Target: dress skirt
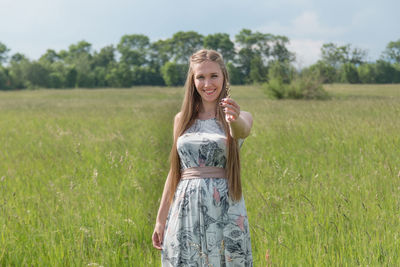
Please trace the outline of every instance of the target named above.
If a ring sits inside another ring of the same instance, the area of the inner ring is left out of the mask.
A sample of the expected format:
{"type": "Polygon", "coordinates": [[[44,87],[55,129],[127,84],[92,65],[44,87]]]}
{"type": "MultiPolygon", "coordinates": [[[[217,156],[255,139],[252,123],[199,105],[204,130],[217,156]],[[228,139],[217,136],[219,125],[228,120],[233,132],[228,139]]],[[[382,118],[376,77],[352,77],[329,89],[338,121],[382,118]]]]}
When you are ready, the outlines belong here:
{"type": "Polygon", "coordinates": [[[234,203],[228,196],[228,184],[225,178],[195,178],[180,180],[166,220],[161,258],[163,267],[192,266],[200,267],[205,266],[219,267],[228,266],[253,266],[249,227],[244,198],[234,203]]]}

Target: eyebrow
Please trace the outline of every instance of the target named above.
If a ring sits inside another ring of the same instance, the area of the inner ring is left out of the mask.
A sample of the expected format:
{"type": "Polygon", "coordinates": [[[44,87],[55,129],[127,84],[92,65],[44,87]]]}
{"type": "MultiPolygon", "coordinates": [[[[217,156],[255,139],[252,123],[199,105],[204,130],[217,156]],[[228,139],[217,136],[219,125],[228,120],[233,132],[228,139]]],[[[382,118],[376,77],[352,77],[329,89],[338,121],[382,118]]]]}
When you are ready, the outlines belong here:
{"type": "MultiPolygon", "coordinates": [[[[216,74],[218,75],[220,73],[216,72],[212,72],[214,73],[210,73],[211,75],[216,74]]],[[[200,74],[196,74],[196,76],[200,76],[205,74],[202,73],[198,73],[200,74]]]]}

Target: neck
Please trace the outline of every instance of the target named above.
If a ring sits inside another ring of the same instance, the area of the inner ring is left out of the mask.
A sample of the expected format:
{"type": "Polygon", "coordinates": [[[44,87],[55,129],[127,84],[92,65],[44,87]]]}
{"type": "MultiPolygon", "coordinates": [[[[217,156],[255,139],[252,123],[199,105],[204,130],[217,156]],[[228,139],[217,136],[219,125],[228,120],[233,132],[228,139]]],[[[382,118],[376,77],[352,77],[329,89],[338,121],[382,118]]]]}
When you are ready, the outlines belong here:
{"type": "Polygon", "coordinates": [[[200,113],[207,115],[211,117],[211,116],[215,116],[216,112],[216,108],[215,103],[210,103],[206,102],[206,103],[203,102],[201,106],[200,113]]]}

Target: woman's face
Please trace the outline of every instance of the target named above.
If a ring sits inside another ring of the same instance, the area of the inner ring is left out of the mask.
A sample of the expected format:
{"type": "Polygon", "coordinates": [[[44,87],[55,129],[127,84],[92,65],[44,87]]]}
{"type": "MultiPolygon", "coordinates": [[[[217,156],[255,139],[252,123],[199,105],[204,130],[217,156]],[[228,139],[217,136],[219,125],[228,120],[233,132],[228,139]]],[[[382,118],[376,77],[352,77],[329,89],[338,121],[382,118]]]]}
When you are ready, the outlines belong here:
{"type": "Polygon", "coordinates": [[[222,90],[223,84],[224,79],[222,71],[218,63],[210,61],[204,61],[204,62],[193,65],[194,79],[195,86],[197,91],[200,95],[203,102],[212,102],[210,103],[216,102],[222,90]]]}

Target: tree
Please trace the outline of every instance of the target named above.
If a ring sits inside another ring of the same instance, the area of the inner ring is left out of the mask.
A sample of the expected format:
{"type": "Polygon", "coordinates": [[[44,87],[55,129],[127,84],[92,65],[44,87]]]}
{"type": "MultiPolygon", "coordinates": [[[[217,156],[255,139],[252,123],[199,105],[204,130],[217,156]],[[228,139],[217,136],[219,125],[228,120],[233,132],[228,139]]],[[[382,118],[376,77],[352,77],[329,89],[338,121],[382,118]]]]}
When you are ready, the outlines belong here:
{"type": "Polygon", "coordinates": [[[376,82],[379,83],[392,83],[396,74],[396,70],[394,66],[388,62],[383,60],[378,60],[376,63],[376,82]]]}
{"type": "Polygon", "coordinates": [[[92,46],[91,44],[83,40],[81,42],[80,40],[77,44],[73,44],[69,46],[69,50],[67,54],[67,56],[68,60],[72,62],[77,59],[83,57],[87,57],[88,60],[90,60],[92,56],[91,54],[92,46]]]}
{"type": "MultiPolygon", "coordinates": [[[[68,79],[69,81],[69,85],[72,85],[73,78],[75,77],[74,70],[76,71],[76,82],[74,86],[79,87],[86,87],[90,88],[94,86],[95,81],[94,75],[92,71],[92,45],[86,41],[82,40],[76,44],[69,45],[69,51],[64,56],[67,62],[71,68],[71,75],[68,79]]],[[[61,52],[59,57],[62,57],[61,52]]]]}
{"type": "Polygon", "coordinates": [[[234,46],[234,44],[230,39],[229,35],[225,33],[217,33],[215,34],[211,34],[204,37],[203,43],[204,47],[208,49],[212,49],[218,51],[223,57],[225,62],[228,63],[228,62],[233,60],[235,55],[234,46]]]}
{"type": "Polygon", "coordinates": [[[169,86],[174,86],[183,85],[185,81],[185,73],[184,69],[186,69],[186,65],[184,64],[180,64],[173,62],[168,62],[161,68],[162,74],[162,76],[166,85],[169,86]]]}
{"type": "Polygon", "coordinates": [[[11,56],[9,64],[9,69],[10,87],[13,88],[22,89],[27,87],[28,85],[26,79],[26,69],[27,67],[30,63],[29,59],[24,55],[20,53],[16,53],[11,56]]]}
{"type": "Polygon", "coordinates": [[[3,68],[5,67],[0,66],[0,90],[9,89],[10,85],[10,80],[9,78],[7,69],[3,68]]]}
{"type": "Polygon", "coordinates": [[[36,61],[34,61],[27,64],[25,69],[23,70],[25,71],[24,78],[25,76],[27,82],[27,86],[30,88],[44,87],[45,88],[49,87],[49,70],[42,64],[36,61]]]}
{"type": "Polygon", "coordinates": [[[270,44],[269,42],[273,40],[273,35],[256,32],[253,33],[251,30],[247,29],[242,29],[239,34],[238,33],[235,37],[236,42],[240,45],[240,47],[248,49],[252,51],[253,53],[258,54],[262,57],[268,58],[270,55],[270,44]]]}
{"type": "Polygon", "coordinates": [[[340,71],[341,82],[346,83],[358,83],[360,82],[357,70],[354,64],[353,64],[349,62],[342,64],[340,71]]]}
{"type": "Polygon", "coordinates": [[[383,53],[383,57],[387,59],[391,62],[394,62],[400,64],[400,39],[398,40],[389,42],[384,52],[383,53]]]}
{"type": "Polygon", "coordinates": [[[352,48],[350,44],[347,44],[343,46],[338,46],[333,43],[322,44],[324,45],[321,48],[322,60],[328,64],[338,69],[342,64],[349,63],[356,65],[360,65],[366,61],[365,59],[367,55],[366,51],[359,48],[352,48]]]}
{"type": "Polygon", "coordinates": [[[232,62],[228,62],[227,65],[227,69],[231,84],[236,85],[244,84],[245,82],[245,80],[242,73],[239,68],[236,67],[232,62]]]}
{"type": "Polygon", "coordinates": [[[270,52],[270,56],[272,57],[274,61],[285,62],[293,62],[295,59],[295,55],[291,52],[289,51],[287,47],[286,47],[289,42],[288,38],[284,36],[273,36],[271,41],[272,43],[272,48],[270,52]]]}
{"type": "Polygon", "coordinates": [[[267,79],[267,69],[264,65],[262,61],[261,56],[257,55],[251,59],[250,65],[250,69],[249,76],[251,82],[258,83],[265,82],[267,79]]]}
{"type": "Polygon", "coordinates": [[[140,34],[134,34],[130,35],[123,35],[117,47],[117,49],[121,55],[120,61],[124,63],[129,66],[140,66],[144,65],[147,61],[147,55],[150,44],[149,38],[147,36],[140,34]]]}
{"type": "Polygon", "coordinates": [[[359,79],[361,83],[366,83],[364,84],[372,83],[376,83],[376,64],[367,63],[359,66],[357,70],[358,72],[359,79]]]}
{"type": "Polygon", "coordinates": [[[53,63],[59,60],[60,60],[60,58],[59,54],[55,53],[57,52],[51,49],[48,49],[45,54],[40,57],[39,61],[47,63],[53,63]]]}
{"type": "Polygon", "coordinates": [[[295,75],[295,71],[293,67],[291,66],[289,62],[282,62],[277,60],[275,61],[270,62],[268,70],[268,80],[274,80],[272,79],[278,80],[283,83],[288,84],[292,81],[295,75]]]}
{"type": "Polygon", "coordinates": [[[107,73],[106,80],[109,85],[113,87],[131,87],[133,83],[133,77],[131,68],[127,64],[123,62],[119,62],[119,63],[113,65],[111,68],[109,73],[107,73]]]}
{"type": "Polygon", "coordinates": [[[165,65],[168,61],[172,60],[173,54],[171,43],[171,39],[168,39],[164,40],[159,40],[155,42],[151,43],[149,50],[149,64],[152,68],[157,70],[160,71],[161,67],[165,65]]]}
{"type": "Polygon", "coordinates": [[[267,78],[267,72],[266,70],[269,63],[277,61],[282,62],[292,62],[294,59],[294,54],[289,51],[286,46],[290,40],[286,37],[282,36],[275,36],[271,34],[267,34],[258,32],[253,32],[248,29],[243,29],[235,36],[236,40],[240,47],[238,54],[237,61],[238,68],[241,70],[243,76],[246,77],[246,83],[265,81],[267,78]]]}
{"type": "Polygon", "coordinates": [[[11,50],[7,48],[6,45],[1,42],[0,43],[0,65],[1,65],[7,61],[8,57],[7,53],[11,50]]]}
{"type": "Polygon", "coordinates": [[[174,34],[170,40],[170,46],[172,50],[173,54],[173,61],[179,64],[187,64],[191,55],[198,50],[203,47],[203,36],[195,31],[191,31],[185,32],[181,31],[174,34]]]}
{"type": "Polygon", "coordinates": [[[337,69],[325,62],[326,61],[319,60],[319,61],[305,69],[302,70],[301,75],[303,76],[307,76],[312,77],[316,80],[320,81],[323,83],[332,83],[338,80],[337,75],[337,69]]]}
{"type": "Polygon", "coordinates": [[[106,67],[110,65],[111,64],[116,62],[115,57],[115,50],[116,50],[113,45],[109,45],[109,46],[104,47],[98,52],[94,52],[93,59],[92,61],[93,67],[106,67]]]}

